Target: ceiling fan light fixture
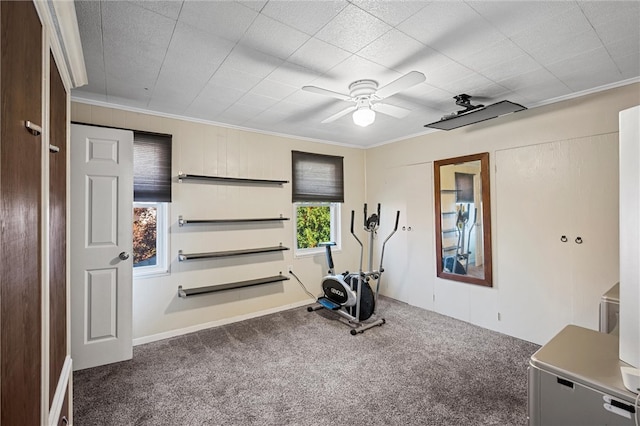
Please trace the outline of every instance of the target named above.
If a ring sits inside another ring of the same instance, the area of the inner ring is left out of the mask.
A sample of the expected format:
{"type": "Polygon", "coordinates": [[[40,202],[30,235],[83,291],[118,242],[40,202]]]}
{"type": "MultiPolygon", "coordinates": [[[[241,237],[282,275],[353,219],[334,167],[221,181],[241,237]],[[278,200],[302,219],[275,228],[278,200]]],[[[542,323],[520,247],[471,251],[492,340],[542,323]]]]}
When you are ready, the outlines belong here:
{"type": "Polygon", "coordinates": [[[375,113],[368,105],[363,107],[359,107],[352,115],[353,121],[357,126],[365,127],[371,124],[375,121],[375,113]]]}

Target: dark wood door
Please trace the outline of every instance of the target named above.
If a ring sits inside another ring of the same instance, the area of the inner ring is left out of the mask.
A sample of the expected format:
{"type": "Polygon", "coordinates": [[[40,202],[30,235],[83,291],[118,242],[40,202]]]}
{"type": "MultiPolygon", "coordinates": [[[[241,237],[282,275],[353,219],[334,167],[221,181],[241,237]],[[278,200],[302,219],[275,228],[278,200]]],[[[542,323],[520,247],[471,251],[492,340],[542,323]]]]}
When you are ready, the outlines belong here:
{"type": "Polygon", "coordinates": [[[49,227],[49,256],[50,312],[50,405],[53,400],[67,353],[67,334],[66,319],[67,305],[66,258],[66,175],[67,137],[66,133],[67,111],[67,94],[53,55],[50,55],[50,144],[57,147],[60,151],[50,150],[49,156],[50,166],[49,204],[50,208],[49,227]]]}
{"type": "Polygon", "coordinates": [[[32,134],[25,128],[25,120],[41,125],[42,109],[42,28],[33,2],[1,1],[0,6],[0,87],[1,97],[0,120],[0,272],[0,332],[1,392],[0,423],[10,425],[40,425],[41,365],[41,176],[41,137],[32,134]]]}

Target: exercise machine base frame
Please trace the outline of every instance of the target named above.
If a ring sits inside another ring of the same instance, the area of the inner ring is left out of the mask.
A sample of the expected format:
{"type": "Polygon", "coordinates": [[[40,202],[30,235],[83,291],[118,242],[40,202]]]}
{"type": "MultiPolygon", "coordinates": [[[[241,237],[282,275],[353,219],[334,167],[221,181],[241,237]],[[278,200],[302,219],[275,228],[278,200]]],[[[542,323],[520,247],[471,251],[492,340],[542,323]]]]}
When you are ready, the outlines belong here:
{"type": "Polygon", "coordinates": [[[307,307],[307,311],[310,312],[316,311],[321,309],[325,309],[336,313],[340,316],[339,320],[352,328],[350,334],[355,336],[355,335],[364,333],[365,331],[374,327],[381,326],[386,323],[385,318],[369,319],[364,322],[356,321],[355,317],[350,315],[341,308],[341,306],[336,304],[325,298],[320,298],[315,305],[307,307]]]}

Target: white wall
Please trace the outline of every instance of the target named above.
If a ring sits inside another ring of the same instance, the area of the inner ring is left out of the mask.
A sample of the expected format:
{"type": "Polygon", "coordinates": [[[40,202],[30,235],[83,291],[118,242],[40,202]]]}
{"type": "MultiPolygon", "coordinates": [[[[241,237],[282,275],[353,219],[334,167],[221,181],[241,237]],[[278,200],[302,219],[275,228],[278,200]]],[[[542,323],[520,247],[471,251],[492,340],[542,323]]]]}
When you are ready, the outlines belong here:
{"type": "MultiPolygon", "coordinates": [[[[534,341],[538,339],[519,334],[524,318],[497,319],[501,306],[524,303],[518,296],[503,290],[510,287],[500,276],[497,235],[501,223],[496,214],[497,199],[494,167],[497,151],[599,135],[618,135],[618,111],[640,104],[640,83],[526,111],[449,132],[437,132],[365,150],[254,133],[221,127],[72,102],[71,117],[72,121],[172,134],[174,143],[173,176],[179,172],[291,180],[290,153],[291,149],[345,156],[346,193],[342,213],[343,251],[335,254],[336,269],[353,269],[359,259],[359,249],[348,233],[351,209],[360,214],[365,198],[372,205],[382,201],[384,217],[379,236],[387,236],[396,209],[402,209],[400,227],[413,225],[411,233],[401,230],[387,246],[383,291],[420,306],[485,327],[534,341]],[[479,152],[490,152],[494,287],[488,288],[435,278],[432,161],[479,152]],[[416,165],[404,179],[408,190],[394,190],[393,176],[405,165],[416,165]],[[391,282],[394,275],[408,277],[401,283],[391,282]],[[404,249],[411,256],[398,255],[404,249]]],[[[274,241],[292,247],[294,235],[292,220],[276,227],[177,229],[178,215],[218,218],[284,215],[291,218],[290,183],[281,188],[259,188],[175,182],[170,215],[171,275],[134,281],[134,338],[137,343],[311,301],[293,279],[284,283],[218,293],[184,300],[177,297],[177,288],[216,284],[275,274],[290,265],[314,294],[320,293],[320,279],[326,268],[323,255],[296,259],[291,250],[275,260],[262,258],[252,262],[238,259],[220,263],[213,261],[189,264],[177,262],[177,250],[202,251],[271,245],[274,241]]],[[[619,279],[613,275],[608,279],[601,279],[595,288],[586,289],[588,294],[602,294],[619,279]]],[[[617,204],[603,213],[618,218],[617,204]]],[[[577,295],[570,305],[583,303],[577,295]]],[[[498,201],[509,204],[507,193],[498,201]]],[[[367,241],[363,231],[360,240],[367,241]]]]}
{"type": "MultiPolygon", "coordinates": [[[[517,331],[537,326],[522,323],[529,320],[524,317],[498,318],[501,308],[527,305],[527,295],[506,291],[513,283],[500,277],[501,261],[498,254],[500,219],[496,213],[496,204],[511,205],[510,194],[496,194],[496,152],[513,148],[586,138],[602,135],[607,139],[612,135],[617,139],[619,111],[640,103],[640,85],[636,83],[602,92],[529,110],[448,132],[441,131],[369,149],[366,154],[367,199],[371,201],[393,184],[386,180],[393,169],[408,165],[425,164],[431,167],[434,160],[484,152],[490,152],[493,259],[493,287],[489,288],[439,279],[435,275],[435,266],[431,264],[418,276],[413,277],[411,285],[431,289],[433,302],[411,300],[412,304],[423,305],[433,304],[434,310],[481,326],[521,337],[541,344],[556,331],[549,329],[537,334],[521,333],[517,331]]],[[[597,324],[597,300],[582,301],[581,293],[601,295],[617,281],[617,249],[606,261],[606,277],[595,283],[575,285],[569,281],[557,284],[568,289],[567,309],[579,312],[593,308],[593,321],[587,325],[597,324]]],[[[616,202],[603,213],[617,226],[618,207],[616,202]]],[[[424,244],[434,244],[434,225],[423,237],[424,244]]],[[[563,266],[563,259],[557,259],[557,263],[548,265],[548,274],[563,266]]],[[[581,171],[596,179],[602,170],[594,169],[581,171]]],[[[553,291],[542,295],[544,300],[553,300],[553,291]]],[[[386,292],[393,294],[392,283],[387,281],[386,292]]],[[[543,245],[531,249],[543,252],[549,248],[543,245]]],[[[572,317],[579,323],[585,323],[577,314],[572,317]]],[[[518,250],[518,247],[501,247],[502,250],[518,250]]],[[[589,211],[575,213],[588,215],[589,211]]],[[[431,246],[427,252],[436,252],[431,246]]],[[[389,271],[394,265],[386,265],[389,271]]],[[[539,306],[542,315],[544,306],[539,306]]],[[[606,149],[617,149],[616,145],[606,149]]],[[[535,172],[530,178],[535,180],[535,172]]],[[[407,283],[394,283],[401,286],[407,283]]],[[[421,196],[427,196],[428,190],[421,196]]]]}
{"type": "MultiPolygon", "coordinates": [[[[169,246],[171,271],[168,275],[135,279],[133,285],[133,329],[134,343],[139,343],[237,319],[312,302],[295,280],[205,295],[184,299],[177,297],[178,285],[189,288],[234,282],[287,273],[288,264],[313,294],[320,294],[320,279],[326,271],[324,255],[295,258],[292,249],[279,254],[255,255],[217,260],[177,262],[178,249],[190,253],[272,246],[280,244],[292,248],[294,243],[294,225],[290,183],[282,186],[224,185],[188,182],[178,183],[175,178],[169,219],[170,229],[169,246]],[[177,222],[180,215],[193,219],[224,219],[280,216],[292,218],[282,223],[231,225],[196,225],[179,227],[177,222]]],[[[345,186],[345,202],[342,206],[341,224],[343,231],[342,251],[333,254],[337,269],[353,269],[359,259],[359,248],[348,233],[351,210],[361,212],[364,201],[364,150],[286,138],[73,102],[71,109],[71,121],[170,134],[173,135],[173,175],[176,179],[179,171],[189,174],[284,180],[291,181],[291,150],[296,150],[344,156],[345,186]]]]}

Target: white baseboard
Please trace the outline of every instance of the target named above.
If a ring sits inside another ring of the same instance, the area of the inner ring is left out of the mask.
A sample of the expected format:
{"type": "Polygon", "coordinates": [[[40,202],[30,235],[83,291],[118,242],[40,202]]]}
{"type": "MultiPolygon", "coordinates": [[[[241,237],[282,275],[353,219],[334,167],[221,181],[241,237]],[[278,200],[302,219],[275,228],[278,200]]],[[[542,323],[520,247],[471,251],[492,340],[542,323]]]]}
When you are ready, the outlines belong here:
{"type": "Polygon", "coordinates": [[[179,329],[176,329],[165,332],[133,339],[133,346],[141,345],[194,332],[214,327],[242,321],[267,315],[287,310],[304,306],[313,303],[315,300],[308,299],[297,302],[269,309],[219,320],[203,323],[179,329]]]}

